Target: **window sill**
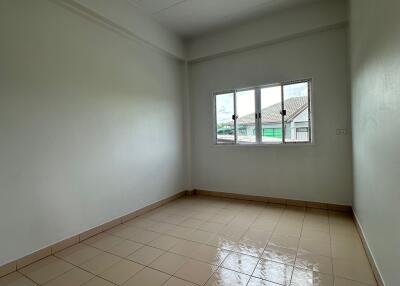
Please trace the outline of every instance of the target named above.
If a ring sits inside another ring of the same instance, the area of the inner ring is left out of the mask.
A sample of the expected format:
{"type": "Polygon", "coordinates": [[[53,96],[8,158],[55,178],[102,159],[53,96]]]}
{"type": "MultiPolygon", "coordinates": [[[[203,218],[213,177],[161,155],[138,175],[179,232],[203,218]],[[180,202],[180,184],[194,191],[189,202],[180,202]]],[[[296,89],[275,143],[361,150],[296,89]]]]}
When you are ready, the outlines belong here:
{"type": "Polygon", "coordinates": [[[218,144],[214,143],[213,146],[218,148],[221,147],[268,147],[266,148],[275,147],[313,147],[317,146],[317,144],[313,142],[311,143],[297,143],[275,144],[271,143],[263,144],[250,144],[252,143],[246,144],[228,144],[230,143],[224,144],[218,144]]]}

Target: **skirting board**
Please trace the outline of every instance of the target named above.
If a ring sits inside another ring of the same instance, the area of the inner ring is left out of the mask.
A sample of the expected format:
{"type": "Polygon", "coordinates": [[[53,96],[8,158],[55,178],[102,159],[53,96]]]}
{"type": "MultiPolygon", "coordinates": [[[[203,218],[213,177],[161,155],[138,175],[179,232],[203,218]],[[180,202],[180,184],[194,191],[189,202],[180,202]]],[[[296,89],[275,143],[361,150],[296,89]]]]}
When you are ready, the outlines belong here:
{"type": "Polygon", "coordinates": [[[358,232],[360,236],[370,264],[374,274],[376,280],[379,286],[385,286],[385,284],[381,274],[375,260],[373,256],[370,248],[368,244],[361,225],[355,213],[354,208],[353,210],[353,218],[358,232]]]}
{"type": "Polygon", "coordinates": [[[292,206],[296,206],[314,208],[330,210],[337,211],[347,212],[352,213],[352,207],[348,205],[342,205],[326,203],[314,202],[299,200],[288,199],[280,198],[267,197],[263,196],[247,195],[235,193],[218,192],[203,190],[196,189],[190,192],[193,194],[227,198],[244,200],[279,204],[292,206]]]}
{"type": "Polygon", "coordinates": [[[126,222],[133,219],[138,216],[146,213],[181,197],[185,195],[191,195],[192,191],[183,191],[174,195],[149,205],[133,212],[120,217],[85,231],[79,234],[73,236],[51,245],[11,262],[0,266],[0,278],[37,261],[78,243],[104,231],[108,230],[113,227],[126,222]]]}

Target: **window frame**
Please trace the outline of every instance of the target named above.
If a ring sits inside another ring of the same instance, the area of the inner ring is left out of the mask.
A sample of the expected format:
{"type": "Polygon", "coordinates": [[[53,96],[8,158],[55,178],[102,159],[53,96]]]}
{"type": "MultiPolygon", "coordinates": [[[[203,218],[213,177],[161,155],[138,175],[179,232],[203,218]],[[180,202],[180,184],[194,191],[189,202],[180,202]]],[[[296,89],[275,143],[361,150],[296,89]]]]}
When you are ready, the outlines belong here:
{"type": "Polygon", "coordinates": [[[313,97],[313,78],[306,78],[304,79],[283,81],[276,83],[266,84],[242,88],[231,89],[216,91],[212,92],[213,112],[214,117],[213,120],[213,144],[216,146],[300,146],[311,146],[315,144],[313,113],[313,103],[312,105],[313,97]],[[282,114],[282,121],[281,125],[282,133],[282,140],[276,143],[268,142],[262,142],[262,122],[260,117],[257,118],[255,124],[256,138],[256,142],[240,143],[237,142],[236,119],[234,123],[234,142],[223,142],[225,143],[218,142],[217,121],[216,99],[218,95],[231,93],[233,94],[234,110],[234,115],[237,115],[236,93],[240,91],[254,90],[255,98],[255,113],[261,113],[261,89],[264,88],[280,86],[281,88],[281,110],[284,109],[284,85],[298,84],[296,83],[308,83],[308,123],[307,127],[309,131],[309,141],[285,141],[285,119],[282,114]]]}

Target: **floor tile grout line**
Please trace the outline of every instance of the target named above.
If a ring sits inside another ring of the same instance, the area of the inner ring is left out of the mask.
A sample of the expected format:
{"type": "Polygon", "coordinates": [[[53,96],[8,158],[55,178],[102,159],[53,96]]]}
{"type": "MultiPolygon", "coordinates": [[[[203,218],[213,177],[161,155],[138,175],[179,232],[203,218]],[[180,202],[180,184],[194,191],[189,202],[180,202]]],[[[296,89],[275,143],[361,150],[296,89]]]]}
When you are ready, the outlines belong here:
{"type": "Polygon", "coordinates": [[[37,283],[29,277],[27,276],[23,273],[22,273],[17,270],[14,272],[16,272],[20,274],[24,277],[30,281],[32,281],[35,285],[39,285],[41,284],[37,283]]]}
{"type": "Polygon", "coordinates": [[[24,276],[30,280],[34,282],[38,285],[43,285],[59,277],[72,270],[73,268],[67,270],[60,274],[56,277],[53,278],[49,280],[44,283],[41,284],[35,281],[26,274],[20,271],[21,270],[30,266],[31,265],[40,261],[42,261],[50,257],[53,257],[73,266],[75,266],[75,265],[71,263],[59,258],[52,254],[49,255],[45,257],[40,259],[41,260],[36,261],[33,263],[25,266],[21,268],[16,270],[15,272],[17,272],[24,276]]]}
{"type": "MultiPolygon", "coordinates": [[[[272,236],[276,229],[283,215],[284,211],[282,211],[277,222],[274,227],[268,242],[264,248],[263,253],[261,254],[263,254],[272,237],[272,236]]],[[[246,286],[250,283],[251,278],[256,277],[254,278],[259,278],[254,276],[253,275],[256,269],[262,258],[263,257],[260,257],[255,267],[252,272],[248,281],[246,284],[246,286]]],[[[286,207],[285,208],[286,210],[286,207]]]]}
{"type": "MultiPolygon", "coordinates": [[[[87,260],[80,265],[77,265],[70,262],[61,257],[56,257],[84,271],[93,275],[95,276],[91,279],[89,281],[93,279],[95,277],[105,280],[113,284],[114,285],[119,285],[102,277],[98,274],[92,272],[82,267],[81,266],[86,263],[97,257],[103,253],[99,253],[98,255],[94,256],[94,257],[87,260]]],[[[122,260],[123,259],[119,257],[120,259],[119,261],[106,268],[102,273],[106,272],[108,270],[113,266],[122,260]]],[[[57,277],[57,278],[61,276],[61,275],[57,277]]],[[[88,282],[88,281],[84,283],[84,284],[88,282]]]]}
{"type": "Polygon", "coordinates": [[[332,233],[331,216],[333,215],[328,211],[329,229],[330,244],[331,256],[330,258],[332,267],[332,271],[333,281],[335,285],[336,277],[334,266],[333,253],[333,249],[332,242],[333,244],[332,233]]]}
{"type": "Polygon", "coordinates": [[[292,283],[293,277],[296,266],[296,262],[300,246],[300,242],[302,235],[304,226],[305,214],[306,209],[305,208],[303,215],[302,224],[300,233],[300,237],[298,243],[296,252],[295,259],[293,267],[292,273],[289,284],[290,286],[292,283]]]}

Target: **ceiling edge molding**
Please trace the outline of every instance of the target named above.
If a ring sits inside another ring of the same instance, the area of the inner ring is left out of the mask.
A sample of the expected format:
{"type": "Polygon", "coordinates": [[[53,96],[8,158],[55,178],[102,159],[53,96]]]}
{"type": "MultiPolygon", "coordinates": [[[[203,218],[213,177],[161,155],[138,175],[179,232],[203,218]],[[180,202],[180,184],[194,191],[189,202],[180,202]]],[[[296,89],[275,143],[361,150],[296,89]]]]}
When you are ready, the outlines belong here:
{"type": "Polygon", "coordinates": [[[194,64],[198,63],[212,60],[218,58],[244,52],[255,49],[267,46],[275,45],[284,42],[314,34],[332,30],[347,28],[350,22],[346,20],[335,24],[320,27],[306,31],[301,32],[262,42],[256,44],[238,48],[227,51],[206,56],[188,60],[188,64],[194,64]]]}
{"type": "Polygon", "coordinates": [[[48,0],[54,3],[91,21],[106,28],[111,31],[123,37],[136,42],[145,46],[163,55],[176,60],[182,61],[186,61],[186,59],[173,54],[166,50],[150,42],[111,20],[103,16],[89,8],[73,0],[48,0]]]}

